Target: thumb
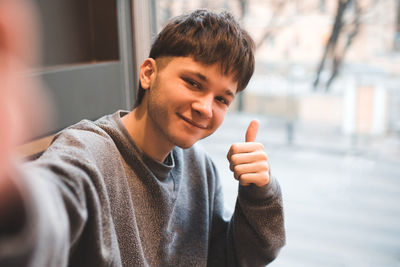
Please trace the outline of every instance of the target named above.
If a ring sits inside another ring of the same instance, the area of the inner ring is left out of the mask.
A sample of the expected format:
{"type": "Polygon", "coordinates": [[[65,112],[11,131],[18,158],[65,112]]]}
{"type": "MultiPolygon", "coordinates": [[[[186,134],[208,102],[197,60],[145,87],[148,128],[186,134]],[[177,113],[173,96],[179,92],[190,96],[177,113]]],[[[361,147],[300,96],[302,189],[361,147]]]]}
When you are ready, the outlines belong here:
{"type": "Polygon", "coordinates": [[[259,128],[259,121],[256,119],[255,119],[251,121],[246,132],[246,137],[245,141],[248,142],[254,142],[256,138],[257,133],[259,128]]]}

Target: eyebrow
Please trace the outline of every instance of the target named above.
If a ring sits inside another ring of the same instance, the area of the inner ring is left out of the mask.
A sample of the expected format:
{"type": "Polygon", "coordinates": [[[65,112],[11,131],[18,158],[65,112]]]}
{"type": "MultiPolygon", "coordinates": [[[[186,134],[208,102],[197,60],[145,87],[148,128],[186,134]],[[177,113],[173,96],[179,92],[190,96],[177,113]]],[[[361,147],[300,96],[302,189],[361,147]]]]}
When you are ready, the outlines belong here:
{"type": "MultiPolygon", "coordinates": [[[[187,71],[188,73],[196,76],[201,80],[207,83],[209,82],[208,78],[206,76],[199,72],[191,71],[187,71]]],[[[233,90],[227,89],[226,89],[224,93],[229,96],[233,98],[235,97],[235,94],[231,91],[233,90]]]]}

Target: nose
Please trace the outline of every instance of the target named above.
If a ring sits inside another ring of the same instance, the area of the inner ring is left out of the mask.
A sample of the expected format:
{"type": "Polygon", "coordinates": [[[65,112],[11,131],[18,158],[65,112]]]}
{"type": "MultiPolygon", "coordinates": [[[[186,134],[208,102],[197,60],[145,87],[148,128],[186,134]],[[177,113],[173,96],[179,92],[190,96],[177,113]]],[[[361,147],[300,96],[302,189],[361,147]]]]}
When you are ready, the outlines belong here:
{"type": "Polygon", "coordinates": [[[213,110],[212,109],[213,98],[210,96],[203,96],[205,97],[200,97],[193,102],[192,105],[192,109],[199,115],[204,118],[206,118],[208,119],[212,117],[213,110]]]}

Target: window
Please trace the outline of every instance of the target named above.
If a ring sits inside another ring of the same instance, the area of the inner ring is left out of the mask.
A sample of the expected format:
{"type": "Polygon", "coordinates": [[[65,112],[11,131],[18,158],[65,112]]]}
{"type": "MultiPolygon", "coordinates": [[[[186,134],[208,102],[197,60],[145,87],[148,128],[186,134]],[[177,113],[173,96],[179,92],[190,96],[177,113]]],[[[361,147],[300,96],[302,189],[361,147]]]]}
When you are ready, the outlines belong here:
{"type": "Polygon", "coordinates": [[[155,11],[158,31],[163,26],[168,18],[201,7],[219,11],[227,8],[240,19],[257,43],[256,64],[255,74],[243,94],[243,112],[238,112],[234,104],[220,129],[202,142],[216,163],[221,176],[227,205],[232,210],[235,204],[237,187],[225,158],[231,144],[242,141],[249,122],[254,117],[260,118],[261,126],[256,140],[263,143],[269,156],[272,174],[278,178],[283,192],[288,237],[287,244],[271,266],[377,266],[398,264],[398,240],[400,213],[400,166],[399,104],[400,86],[400,62],[387,47],[392,47],[393,35],[397,35],[395,45],[400,46],[400,1],[359,1],[363,8],[360,19],[362,30],[353,33],[355,6],[347,5],[343,30],[340,34],[334,57],[328,58],[321,76],[322,81],[329,80],[331,67],[336,64],[335,57],[344,56],[336,78],[329,89],[313,90],[313,82],[333,27],[338,1],[313,0],[299,1],[249,1],[155,0],[155,11]],[[247,2],[247,9],[242,13],[240,2],[247,2]],[[353,38],[348,49],[344,49],[349,38],[353,38]],[[397,29],[388,27],[396,23],[397,29]]]}
{"type": "Polygon", "coordinates": [[[111,113],[119,109],[126,109],[131,108],[134,98],[133,77],[132,79],[133,65],[131,18],[130,14],[131,10],[130,2],[123,0],[63,0],[59,1],[47,0],[36,0],[41,17],[43,28],[43,67],[39,70],[34,70],[34,74],[42,77],[54,99],[54,103],[56,111],[57,122],[52,131],[56,131],[77,122],[82,119],[96,119],[105,114],[111,113]]]}

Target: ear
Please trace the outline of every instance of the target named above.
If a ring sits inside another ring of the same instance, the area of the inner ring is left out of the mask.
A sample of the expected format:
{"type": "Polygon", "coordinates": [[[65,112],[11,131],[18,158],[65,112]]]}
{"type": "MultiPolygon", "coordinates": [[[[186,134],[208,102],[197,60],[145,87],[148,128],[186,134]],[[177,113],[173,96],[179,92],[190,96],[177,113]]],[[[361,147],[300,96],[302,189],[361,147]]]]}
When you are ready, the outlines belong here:
{"type": "Polygon", "coordinates": [[[147,58],[142,64],[140,68],[140,80],[142,88],[145,90],[149,89],[151,84],[153,81],[155,77],[157,69],[156,61],[152,58],[147,58]]]}

